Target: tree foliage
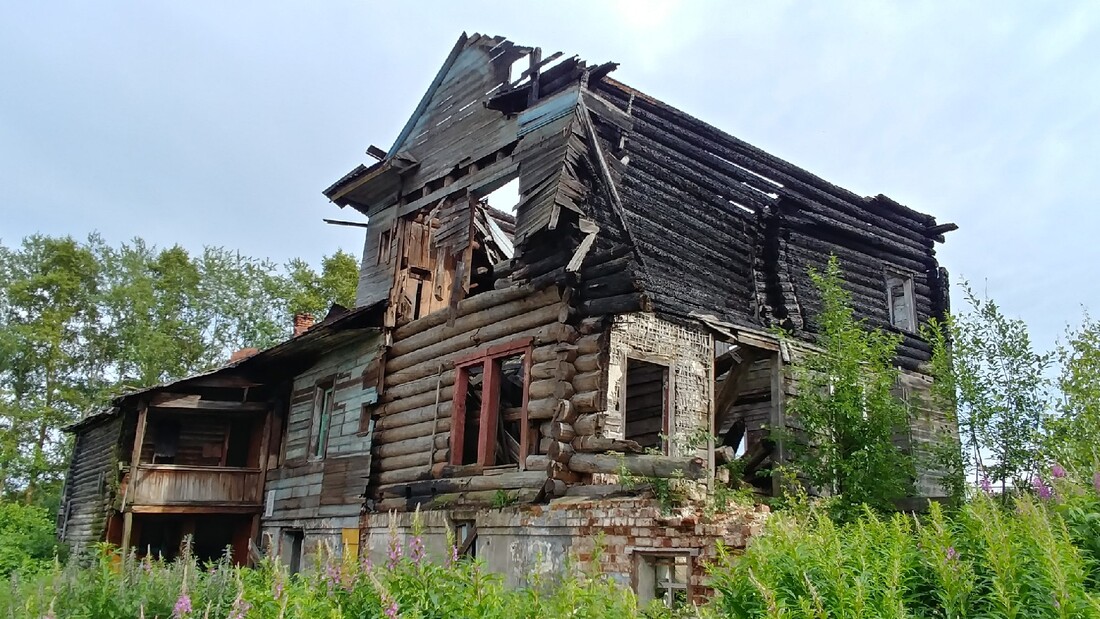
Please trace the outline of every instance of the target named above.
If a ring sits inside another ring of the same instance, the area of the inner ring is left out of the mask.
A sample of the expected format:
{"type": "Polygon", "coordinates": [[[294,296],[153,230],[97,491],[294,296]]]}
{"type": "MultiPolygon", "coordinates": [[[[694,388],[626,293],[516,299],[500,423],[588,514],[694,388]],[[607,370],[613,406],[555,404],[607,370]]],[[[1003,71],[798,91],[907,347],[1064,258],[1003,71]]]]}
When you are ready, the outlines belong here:
{"type": "Polygon", "coordinates": [[[1056,412],[1047,422],[1043,447],[1046,458],[1061,465],[1081,470],[1100,469],[1100,322],[1095,320],[1086,312],[1080,327],[1067,331],[1066,342],[1057,350],[1061,369],[1057,384],[1061,396],[1056,405],[1056,412]]]}
{"type": "Polygon", "coordinates": [[[124,390],[152,385],[210,368],[224,361],[232,352],[247,347],[267,347],[289,336],[294,312],[322,313],[334,302],[353,308],[357,273],[356,260],[341,250],[323,259],[319,273],[303,260],[294,260],[284,266],[212,246],[194,254],[179,246],[156,248],[139,239],[113,246],[94,234],[82,242],[69,237],[33,235],[14,248],[0,245],[0,496],[48,506],[56,501],[68,451],[66,437],[59,429],[104,404],[109,397],[124,390]]]}
{"type": "Polygon", "coordinates": [[[1053,361],[1053,354],[1036,352],[1024,321],[1006,317],[994,301],[978,297],[969,286],[963,284],[969,311],[949,318],[943,325],[935,324],[924,332],[933,342],[932,370],[936,381],[942,385],[939,393],[944,400],[954,397],[965,465],[976,476],[975,483],[999,485],[1003,490],[1010,486],[1026,485],[1039,465],[1040,426],[1048,413],[1048,379],[1046,374],[1053,361]]]}
{"type": "Polygon", "coordinates": [[[914,460],[895,443],[895,435],[909,424],[906,407],[893,393],[899,375],[893,364],[900,336],[873,329],[854,316],[849,293],[843,288],[841,268],[834,255],[824,272],[811,271],[811,278],[821,293],[822,307],[819,317],[818,351],[809,353],[794,365],[799,394],[789,402],[788,410],[801,425],[805,435],[786,438],[794,456],[793,467],[814,486],[836,495],[839,510],[849,513],[863,503],[878,509],[891,509],[896,501],[910,495],[914,473],[914,460]]]}

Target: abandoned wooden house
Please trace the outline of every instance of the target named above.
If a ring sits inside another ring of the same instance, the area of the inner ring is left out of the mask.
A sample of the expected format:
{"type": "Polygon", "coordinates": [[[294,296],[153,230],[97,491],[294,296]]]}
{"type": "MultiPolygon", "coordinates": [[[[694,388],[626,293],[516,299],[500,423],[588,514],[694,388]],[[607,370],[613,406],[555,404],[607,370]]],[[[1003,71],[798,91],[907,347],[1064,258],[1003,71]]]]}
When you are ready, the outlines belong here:
{"type": "MultiPolygon", "coordinates": [[[[295,566],[320,543],[345,552],[385,553],[392,524],[405,535],[415,509],[422,511],[429,543],[441,548],[445,529],[457,530],[459,545],[514,581],[518,574],[557,569],[568,553],[590,557],[595,533],[605,533],[604,568],[648,596],[695,597],[706,588],[700,559],[713,552],[715,539],[740,546],[761,517],[751,511],[705,520],[689,508],[668,515],[622,478],[676,478],[703,488],[728,481],[723,463],[739,458],[748,482],[768,494],[776,480],[758,473],[786,456],[770,429],[790,426],[785,404],[796,391],[790,365],[813,341],[820,298],[807,273],[837,255],[857,312],[871,324],[904,336],[896,357],[911,415],[904,447],[921,454],[954,432],[947,417],[924,403],[930,349],[916,327],[948,310],[947,277],[933,249],[953,227],[882,196],[863,197],[838,187],[611,78],[615,63],[596,64],[478,34],[460,38],[390,150],[368,149],[375,162],[352,170],[323,192],[332,201],[368,217],[356,308],[282,344],[209,374],[120,398],[112,412],[80,423],[66,502],[67,540],[107,539],[141,545],[215,519],[243,553],[249,539],[295,566]],[[499,202],[508,187],[516,187],[512,205],[499,202]]],[[[939,471],[922,466],[916,483],[921,498],[941,496],[939,471]]]]}

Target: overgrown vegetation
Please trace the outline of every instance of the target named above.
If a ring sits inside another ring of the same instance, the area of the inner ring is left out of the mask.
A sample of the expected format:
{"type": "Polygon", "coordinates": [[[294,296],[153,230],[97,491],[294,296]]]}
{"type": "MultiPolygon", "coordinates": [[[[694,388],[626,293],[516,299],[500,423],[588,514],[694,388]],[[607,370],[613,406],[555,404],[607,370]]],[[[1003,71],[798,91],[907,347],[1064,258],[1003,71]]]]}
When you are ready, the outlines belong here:
{"type": "Polygon", "coordinates": [[[757,537],[742,557],[726,555],[711,570],[718,595],[712,608],[719,616],[743,618],[904,617],[985,618],[1100,618],[1100,479],[1076,478],[1056,468],[1037,490],[1019,493],[1006,503],[982,491],[958,511],[947,513],[934,503],[926,515],[881,515],[869,510],[851,523],[837,524],[826,510],[806,504],[773,516],[764,535],[757,537]]]}
{"type": "Polygon", "coordinates": [[[113,247],[94,234],[82,243],[72,238],[34,235],[23,240],[17,248],[0,245],[0,497],[54,508],[69,450],[60,428],[104,404],[108,397],[124,389],[147,386],[200,371],[225,361],[232,352],[245,347],[265,347],[289,337],[293,312],[324,313],[332,302],[353,306],[358,262],[349,254],[340,251],[324,259],[319,273],[302,260],[294,260],[283,267],[221,248],[206,248],[196,256],[178,246],[160,250],[139,239],[113,247]]]}
{"type": "Polygon", "coordinates": [[[840,265],[834,255],[823,272],[811,271],[810,276],[818,289],[822,300],[816,344],[820,350],[807,353],[792,366],[799,394],[788,403],[789,415],[799,423],[801,431],[794,433],[778,430],[792,454],[791,469],[814,488],[837,498],[831,503],[839,517],[851,517],[864,505],[882,511],[892,509],[899,500],[911,495],[915,468],[912,457],[900,448],[894,440],[897,432],[909,424],[905,405],[892,393],[899,377],[893,363],[900,336],[869,328],[854,316],[849,293],[844,289],[840,265]]]}

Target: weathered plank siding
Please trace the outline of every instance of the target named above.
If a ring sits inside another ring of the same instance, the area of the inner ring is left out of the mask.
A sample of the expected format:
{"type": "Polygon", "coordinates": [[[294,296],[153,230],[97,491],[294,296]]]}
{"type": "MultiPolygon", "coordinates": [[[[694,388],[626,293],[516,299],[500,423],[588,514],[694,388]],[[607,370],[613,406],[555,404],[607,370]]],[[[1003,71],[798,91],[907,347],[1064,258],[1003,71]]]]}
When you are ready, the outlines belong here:
{"type": "Polygon", "coordinates": [[[122,422],[122,416],[116,415],[93,425],[80,428],[76,435],[59,518],[59,538],[74,551],[78,552],[101,540],[104,533],[109,509],[114,501],[114,492],[117,487],[119,444],[122,422]]]}
{"type": "Polygon", "coordinates": [[[339,552],[341,529],[357,527],[369,470],[370,435],[361,431],[361,415],[373,392],[363,386],[363,375],[378,358],[380,341],[377,334],[370,334],[350,344],[331,351],[307,371],[295,376],[286,428],[283,464],[267,473],[266,492],[273,495],[273,510],[263,520],[263,532],[271,542],[278,543],[283,529],[303,530],[306,546],[315,551],[317,543],[326,543],[339,552]],[[309,452],[318,383],[334,380],[335,390],[325,458],[312,459],[309,452]]]}

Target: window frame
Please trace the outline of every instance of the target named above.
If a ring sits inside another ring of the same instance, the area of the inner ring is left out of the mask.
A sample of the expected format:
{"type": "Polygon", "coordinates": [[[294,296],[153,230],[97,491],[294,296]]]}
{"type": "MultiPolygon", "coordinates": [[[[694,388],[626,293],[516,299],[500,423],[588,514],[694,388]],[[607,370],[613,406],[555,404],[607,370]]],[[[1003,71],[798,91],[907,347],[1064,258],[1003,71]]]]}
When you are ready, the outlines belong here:
{"type": "Polygon", "coordinates": [[[676,456],[675,450],[672,439],[672,433],[675,426],[674,422],[675,414],[675,375],[676,365],[674,360],[668,357],[632,351],[624,355],[622,375],[620,379],[618,405],[622,438],[627,439],[627,408],[629,365],[632,360],[659,366],[664,368],[662,427],[661,432],[664,438],[661,442],[661,451],[664,456],[676,456]]]}
{"type": "Polygon", "coordinates": [[[884,271],[884,284],[889,323],[894,328],[909,333],[914,333],[918,332],[917,321],[916,304],[913,273],[889,268],[884,271]],[[908,327],[898,326],[895,311],[894,297],[891,284],[891,280],[901,280],[903,297],[907,302],[907,319],[909,323],[908,327]]]}
{"type": "Polygon", "coordinates": [[[466,417],[466,400],[470,368],[480,366],[483,373],[482,396],[476,464],[483,467],[494,465],[496,453],[496,436],[500,410],[500,380],[499,363],[502,358],[523,354],[523,392],[521,408],[519,470],[525,470],[531,435],[528,411],[531,376],[533,337],[526,337],[490,347],[456,359],[454,363],[456,374],[452,400],[452,413],[450,435],[450,465],[462,465],[465,454],[464,448],[466,417]]]}
{"type": "Polygon", "coordinates": [[[331,423],[334,411],[336,398],[336,385],[335,376],[330,376],[315,382],[314,391],[313,410],[311,414],[310,439],[307,448],[307,461],[323,461],[327,455],[327,446],[331,429],[331,423]],[[325,405],[325,394],[331,394],[328,400],[327,412],[325,405]]]}
{"type": "MultiPolygon", "coordinates": [[[[632,578],[632,586],[639,601],[645,603],[658,598],[656,590],[664,588],[666,592],[681,590],[685,592],[685,605],[690,605],[692,598],[692,579],[696,559],[699,553],[699,549],[661,549],[647,548],[645,549],[633,549],[634,561],[634,570],[632,578]],[[672,561],[670,573],[674,573],[675,563],[678,558],[686,559],[687,577],[685,583],[674,583],[670,580],[667,587],[661,587],[657,579],[657,564],[672,561]]],[[[678,608],[667,594],[660,597],[666,607],[673,609],[678,608]]]]}

